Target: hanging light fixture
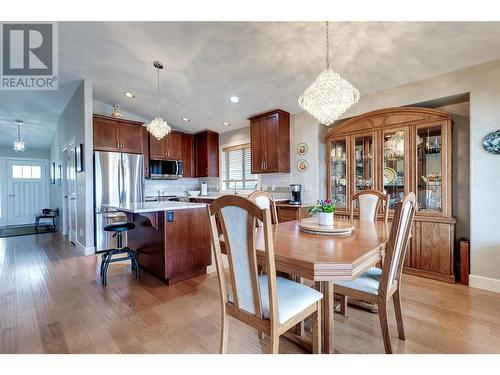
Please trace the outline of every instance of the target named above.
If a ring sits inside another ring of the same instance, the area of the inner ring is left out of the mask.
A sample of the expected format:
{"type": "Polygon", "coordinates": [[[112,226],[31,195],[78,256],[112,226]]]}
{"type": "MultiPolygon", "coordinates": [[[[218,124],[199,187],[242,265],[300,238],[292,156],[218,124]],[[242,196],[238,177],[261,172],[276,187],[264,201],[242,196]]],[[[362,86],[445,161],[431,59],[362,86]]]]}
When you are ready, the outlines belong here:
{"type": "Polygon", "coordinates": [[[163,64],[157,60],[152,63],[157,70],[157,117],[153,119],[150,123],[147,124],[147,129],[157,140],[161,140],[163,138],[171,132],[171,128],[168,124],[160,115],[160,83],[159,74],[160,70],[164,68],[163,64]]]}
{"type": "Polygon", "coordinates": [[[311,114],[321,123],[326,125],[330,125],[336,120],[349,108],[359,100],[360,96],[359,90],[354,86],[329,67],[329,35],[328,28],[329,24],[326,20],[326,68],[316,79],[303,93],[298,100],[300,107],[311,114]]]}
{"type": "Polygon", "coordinates": [[[14,142],[14,151],[18,152],[22,152],[25,151],[25,142],[22,140],[20,132],[20,127],[23,123],[23,121],[17,120],[15,122],[17,125],[17,137],[15,141],[14,142]]]}

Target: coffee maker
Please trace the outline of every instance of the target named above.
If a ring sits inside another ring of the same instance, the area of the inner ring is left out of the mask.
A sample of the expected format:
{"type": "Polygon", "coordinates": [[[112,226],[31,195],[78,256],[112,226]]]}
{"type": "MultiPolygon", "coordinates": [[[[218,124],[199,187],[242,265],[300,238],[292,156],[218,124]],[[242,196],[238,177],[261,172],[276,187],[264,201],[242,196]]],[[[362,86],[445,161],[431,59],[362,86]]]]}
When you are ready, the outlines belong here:
{"type": "Polygon", "coordinates": [[[301,205],[301,185],[299,184],[290,184],[289,186],[289,190],[291,194],[291,199],[289,200],[289,204],[292,205],[301,205]]]}

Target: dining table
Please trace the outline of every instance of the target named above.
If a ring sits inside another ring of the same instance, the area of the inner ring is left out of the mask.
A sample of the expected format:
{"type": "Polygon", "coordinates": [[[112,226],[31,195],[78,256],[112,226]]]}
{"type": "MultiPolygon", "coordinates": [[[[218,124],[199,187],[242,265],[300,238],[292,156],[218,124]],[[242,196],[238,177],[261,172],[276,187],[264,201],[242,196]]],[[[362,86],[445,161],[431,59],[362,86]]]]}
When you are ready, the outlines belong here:
{"type": "MultiPolygon", "coordinates": [[[[322,321],[322,353],[334,353],[334,282],[341,280],[353,280],[378,263],[382,258],[385,245],[389,238],[390,224],[383,221],[368,222],[355,219],[351,224],[355,227],[351,234],[338,236],[326,234],[316,234],[301,231],[299,227],[299,220],[279,223],[272,226],[272,231],[276,270],[297,280],[304,279],[314,282],[315,288],[323,293],[321,317],[322,321]]],[[[255,244],[257,252],[257,262],[262,265],[266,263],[263,230],[261,226],[257,230],[255,244]]],[[[299,344],[306,346],[308,342],[299,329],[292,332],[288,332],[286,336],[299,344]]],[[[335,218],[336,222],[350,219],[335,218]]],[[[223,238],[220,239],[223,248],[223,238]]]]}

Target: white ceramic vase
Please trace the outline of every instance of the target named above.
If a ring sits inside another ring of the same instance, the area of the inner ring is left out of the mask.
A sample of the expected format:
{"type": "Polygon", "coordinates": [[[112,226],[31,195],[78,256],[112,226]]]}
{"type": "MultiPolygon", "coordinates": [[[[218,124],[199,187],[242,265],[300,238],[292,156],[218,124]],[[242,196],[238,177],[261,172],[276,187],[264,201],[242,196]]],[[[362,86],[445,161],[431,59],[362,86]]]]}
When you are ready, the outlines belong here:
{"type": "Polygon", "coordinates": [[[333,225],[334,217],[334,213],[330,213],[318,212],[318,224],[321,225],[325,226],[329,226],[333,225]]]}

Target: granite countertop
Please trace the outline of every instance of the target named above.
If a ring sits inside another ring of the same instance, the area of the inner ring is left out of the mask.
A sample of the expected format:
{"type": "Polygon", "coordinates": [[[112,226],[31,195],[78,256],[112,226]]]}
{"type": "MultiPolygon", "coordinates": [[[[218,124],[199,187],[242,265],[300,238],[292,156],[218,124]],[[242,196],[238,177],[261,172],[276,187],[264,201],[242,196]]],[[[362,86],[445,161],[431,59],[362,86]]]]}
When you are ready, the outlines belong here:
{"type": "Polygon", "coordinates": [[[138,202],[126,204],[114,205],[106,205],[107,207],[115,209],[123,212],[134,213],[143,213],[150,212],[169,211],[191,209],[202,208],[206,207],[206,204],[202,203],[181,202],[171,201],[163,201],[161,202],[138,202]]]}

